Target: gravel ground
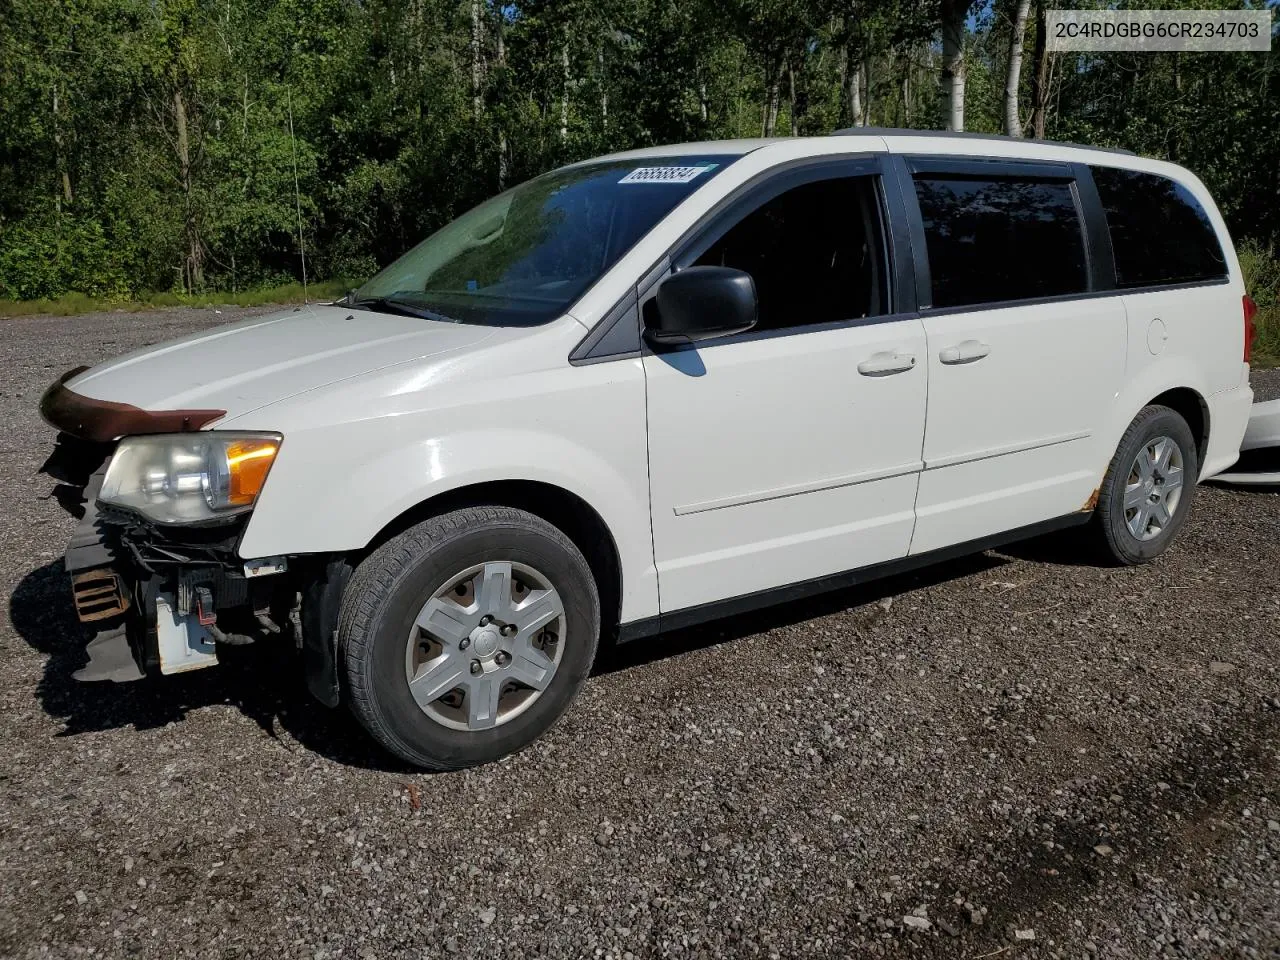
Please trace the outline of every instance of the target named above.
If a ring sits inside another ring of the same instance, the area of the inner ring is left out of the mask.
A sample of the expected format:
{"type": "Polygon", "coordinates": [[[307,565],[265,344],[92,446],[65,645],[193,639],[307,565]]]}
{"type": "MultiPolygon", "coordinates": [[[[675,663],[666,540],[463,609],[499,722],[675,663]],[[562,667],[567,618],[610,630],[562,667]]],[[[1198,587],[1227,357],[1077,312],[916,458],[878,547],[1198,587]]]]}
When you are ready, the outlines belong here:
{"type": "MultiPolygon", "coordinates": [[[[176,311],[6,321],[0,388],[0,574],[11,597],[0,645],[0,956],[268,957],[282,958],[850,956],[1023,957],[1276,956],[1280,946],[1280,598],[1272,580],[1280,563],[1280,496],[1202,486],[1191,522],[1169,556],[1140,570],[1090,566],[1063,535],[947,564],[923,573],[669,636],[609,655],[575,707],[553,733],[519,756],[470,772],[432,776],[407,771],[373,749],[346,715],[311,704],[286,652],[246,647],[217,669],[153,683],[77,686],[68,675],[82,660],[59,557],[73,526],[35,474],[53,439],[35,413],[41,389],[64,369],[250,312],[176,311]]],[[[1280,375],[1257,375],[1258,387],[1280,396],[1280,375]]]]}

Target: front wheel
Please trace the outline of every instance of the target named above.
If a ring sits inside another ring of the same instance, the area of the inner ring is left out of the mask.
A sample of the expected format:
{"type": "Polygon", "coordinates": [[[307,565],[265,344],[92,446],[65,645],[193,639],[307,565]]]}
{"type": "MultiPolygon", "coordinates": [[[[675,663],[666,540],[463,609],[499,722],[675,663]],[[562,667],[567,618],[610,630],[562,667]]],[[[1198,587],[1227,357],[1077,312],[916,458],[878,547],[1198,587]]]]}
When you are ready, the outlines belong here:
{"type": "Polygon", "coordinates": [[[584,556],[562,532],[533,514],[500,506],[461,509],[420,523],[378,548],[359,565],[345,591],[339,618],[339,644],[344,656],[350,705],[358,720],[380,744],[404,760],[427,769],[449,770],[486,762],[523,748],[552,726],[584,684],[596,653],[600,619],[597,588],[584,556]]]}
{"type": "Polygon", "coordinates": [[[1101,486],[1095,519],[1110,557],[1122,564],[1131,565],[1147,562],[1164,553],[1188,516],[1199,472],[1198,455],[1192,432],[1180,414],[1164,405],[1145,406],[1126,431],[1101,486]]]}

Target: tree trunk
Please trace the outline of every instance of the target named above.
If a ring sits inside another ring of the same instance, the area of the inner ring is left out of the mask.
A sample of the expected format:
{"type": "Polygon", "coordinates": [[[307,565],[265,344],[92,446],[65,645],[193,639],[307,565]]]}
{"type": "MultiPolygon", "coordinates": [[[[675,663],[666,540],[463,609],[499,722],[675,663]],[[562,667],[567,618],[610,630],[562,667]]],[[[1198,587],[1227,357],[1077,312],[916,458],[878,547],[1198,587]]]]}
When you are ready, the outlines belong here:
{"type": "Polygon", "coordinates": [[[838,82],[837,86],[840,93],[840,106],[839,121],[841,126],[852,126],[852,121],[849,115],[847,91],[851,60],[851,56],[848,45],[842,48],[840,62],[838,70],[838,82]]]}
{"type": "MultiPolygon", "coordinates": [[[[497,175],[499,191],[504,190],[508,175],[508,147],[505,131],[499,116],[498,127],[498,142],[497,153],[498,171],[497,175]]],[[[498,89],[502,90],[506,81],[505,74],[505,48],[503,11],[500,7],[497,12],[496,31],[496,60],[499,70],[499,82],[498,89]]]]}
{"type": "Polygon", "coordinates": [[[1006,133],[1013,138],[1023,136],[1019,110],[1019,90],[1027,19],[1030,8],[1030,0],[1018,0],[1011,36],[1004,99],[1006,133]]]}
{"type": "Polygon", "coordinates": [[[761,138],[769,136],[769,118],[772,89],[772,80],[766,71],[765,82],[765,93],[762,111],[761,138]]]}
{"type": "Polygon", "coordinates": [[[698,87],[700,107],[700,117],[704,131],[709,118],[709,113],[706,84],[705,79],[700,79],[698,87]]]}
{"type": "Polygon", "coordinates": [[[569,99],[570,75],[569,58],[567,44],[563,44],[561,52],[562,72],[562,94],[560,112],[560,124],[559,135],[562,143],[567,142],[569,99]]]}
{"type": "Polygon", "coordinates": [[[781,76],[784,66],[783,58],[779,56],[768,63],[765,72],[765,103],[762,133],[763,137],[773,137],[776,133],[776,126],[781,94],[780,92],[781,76]]]}
{"type": "Polygon", "coordinates": [[[859,66],[859,76],[858,80],[862,88],[862,109],[858,124],[860,126],[868,126],[870,122],[871,110],[871,95],[872,89],[870,76],[871,66],[871,58],[868,56],[863,58],[859,66]]]}
{"type": "Polygon", "coordinates": [[[602,133],[607,133],[609,116],[608,89],[605,68],[605,62],[603,46],[600,46],[597,52],[598,78],[600,97],[600,105],[602,124],[602,133]]]}
{"type": "Polygon", "coordinates": [[[1044,6],[1041,2],[1036,14],[1036,29],[1033,53],[1035,72],[1032,78],[1032,100],[1031,123],[1034,138],[1044,139],[1046,134],[1046,120],[1049,96],[1049,54],[1047,48],[1047,19],[1044,6]]]}
{"type": "Polygon", "coordinates": [[[300,257],[303,293],[305,301],[307,297],[307,268],[305,242],[303,233],[297,160],[296,141],[294,130],[291,100],[291,90],[286,88],[287,98],[289,131],[291,143],[291,149],[294,185],[295,191],[295,204],[298,242],[300,257]]]}
{"type": "Polygon", "coordinates": [[[203,265],[204,253],[194,206],[193,185],[187,110],[180,86],[176,82],[173,91],[173,107],[175,126],[175,148],[180,170],[180,181],[184,199],[184,231],[185,237],[184,286],[188,292],[195,292],[203,283],[203,265]]]}
{"type": "Polygon", "coordinates": [[[65,156],[60,115],[60,98],[58,84],[56,80],[52,87],[52,113],[55,150],[55,164],[60,182],[60,192],[55,195],[56,207],[60,217],[62,210],[62,205],[64,201],[69,205],[73,200],[73,196],[71,182],[65,156]]]}
{"type": "Polygon", "coordinates": [[[848,107],[851,126],[863,126],[862,81],[863,59],[861,55],[855,56],[851,50],[849,56],[850,65],[847,73],[848,107]]]}
{"type": "Polygon", "coordinates": [[[964,121],[966,66],[964,56],[965,22],[970,0],[942,0],[941,7],[942,45],[942,61],[940,90],[945,129],[958,132],[964,130],[964,121]]]}
{"type": "Polygon", "coordinates": [[[911,74],[912,62],[909,53],[904,59],[904,67],[902,79],[903,127],[911,128],[911,74]]]}
{"type": "Polygon", "coordinates": [[[413,65],[419,76],[426,72],[426,55],[424,39],[425,33],[425,17],[423,0],[413,0],[411,7],[412,33],[416,55],[416,61],[413,65]]]}
{"type": "Polygon", "coordinates": [[[791,136],[798,136],[800,124],[797,109],[796,87],[795,74],[792,63],[788,61],[787,68],[789,86],[790,132],[791,136]]]}
{"type": "Polygon", "coordinates": [[[482,73],[481,60],[481,34],[482,28],[480,0],[471,0],[471,78],[474,118],[477,122],[482,118],[483,106],[481,88],[482,73]]]}

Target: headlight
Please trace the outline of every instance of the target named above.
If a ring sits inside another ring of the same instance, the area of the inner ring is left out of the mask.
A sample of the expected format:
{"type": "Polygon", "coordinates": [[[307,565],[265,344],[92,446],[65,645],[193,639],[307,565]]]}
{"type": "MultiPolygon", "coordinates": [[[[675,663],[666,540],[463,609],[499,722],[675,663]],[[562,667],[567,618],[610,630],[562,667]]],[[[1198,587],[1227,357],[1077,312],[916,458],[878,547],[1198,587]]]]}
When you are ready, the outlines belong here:
{"type": "Polygon", "coordinates": [[[189,523],[214,520],[250,509],[261,490],[283,438],[277,434],[200,431],[191,433],[135,436],[123,439],[112,457],[98,498],[102,502],[134,510],[159,523],[189,523]]]}

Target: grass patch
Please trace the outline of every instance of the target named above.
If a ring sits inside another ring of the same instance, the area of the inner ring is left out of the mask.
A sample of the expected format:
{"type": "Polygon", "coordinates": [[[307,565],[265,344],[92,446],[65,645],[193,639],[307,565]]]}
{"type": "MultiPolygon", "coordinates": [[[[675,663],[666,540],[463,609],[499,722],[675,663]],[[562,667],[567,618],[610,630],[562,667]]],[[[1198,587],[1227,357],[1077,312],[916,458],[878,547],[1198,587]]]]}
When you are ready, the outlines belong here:
{"type": "Polygon", "coordinates": [[[222,292],[191,295],[169,292],[145,294],[135,299],[117,300],[95,298],[77,293],[69,293],[54,299],[20,301],[0,300],[0,319],[31,315],[54,315],[63,316],[115,310],[136,311],[160,307],[207,307],[229,305],[248,307],[252,306],[333,300],[344,295],[353,286],[349,281],[336,280],[308,285],[305,298],[301,283],[292,283],[280,286],[232,293],[222,292]]]}
{"type": "Polygon", "coordinates": [[[1254,320],[1255,332],[1252,360],[1252,366],[1259,368],[1280,366],[1280,262],[1273,248],[1251,240],[1243,242],[1237,250],[1244,277],[1246,289],[1259,308],[1254,320]]]}

